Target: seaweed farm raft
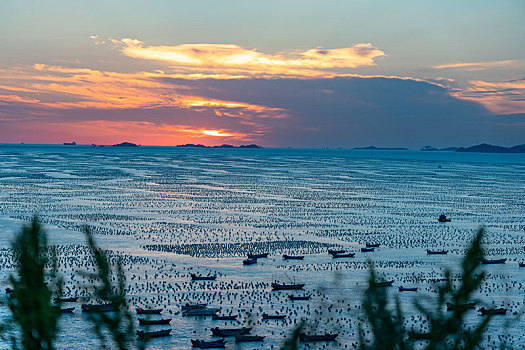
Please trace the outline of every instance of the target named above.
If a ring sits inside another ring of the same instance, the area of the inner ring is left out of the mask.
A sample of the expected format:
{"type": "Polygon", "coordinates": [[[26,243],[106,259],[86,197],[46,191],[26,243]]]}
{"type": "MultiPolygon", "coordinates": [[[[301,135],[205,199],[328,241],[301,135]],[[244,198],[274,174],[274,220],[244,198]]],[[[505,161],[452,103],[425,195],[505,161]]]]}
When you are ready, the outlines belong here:
{"type": "MultiPolygon", "coordinates": [[[[8,276],[14,272],[10,239],[37,213],[52,245],[56,247],[58,269],[65,282],[57,348],[92,348],[95,337],[89,318],[92,309],[112,312],[111,307],[94,299],[80,271],[94,270],[82,230],[86,224],[110,257],[120,255],[126,276],[126,294],[136,322],[137,339],[148,339],[148,349],[182,349],[217,346],[229,349],[278,349],[299,323],[305,322],[300,345],[308,349],[357,348],[359,324],[363,318],[362,295],[369,283],[368,261],[373,261],[378,277],[375,287],[385,289],[392,300],[399,296],[408,328],[424,332],[427,320],[413,306],[413,298],[435,298],[444,269],[451,268],[455,279],[468,242],[482,223],[486,226],[484,270],[487,276],[477,293],[480,304],[473,305],[469,323],[493,314],[493,326],[486,332],[485,348],[491,348],[494,339],[504,337],[498,330],[524,311],[525,270],[520,267],[525,261],[525,155],[397,151],[259,149],[208,149],[153,147],[0,146],[0,276],[4,289],[9,287],[8,276]],[[437,219],[446,214],[447,221],[437,219]]],[[[509,347],[520,348],[525,342],[520,324],[511,322],[504,339],[509,347]]],[[[9,315],[8,306],[2,305],[0,315],[9,315]]]]}

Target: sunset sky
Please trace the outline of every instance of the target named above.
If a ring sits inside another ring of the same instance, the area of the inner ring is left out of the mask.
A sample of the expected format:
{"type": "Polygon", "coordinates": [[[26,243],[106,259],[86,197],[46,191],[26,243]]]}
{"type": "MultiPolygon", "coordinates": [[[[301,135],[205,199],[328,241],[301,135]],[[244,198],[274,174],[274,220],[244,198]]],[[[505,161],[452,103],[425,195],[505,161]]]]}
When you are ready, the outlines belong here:
{"type": "Polygon", "coordinates": [[[200,143],[209,145],[255,143],[269,147],[317,147],[398,146],[416,148],[429,144],[437,147],[470,145],[483,142],[505,145],[525,144],[525,2],[521,0],[491,0],[393,1],[389,0],[293,1],[198,1],[134,1],[24,1],[0,0],[0,143],[58,143],[73,141],[84,144],[109,144],[126,141],[149,145],[174,145],[184,143],[200,143]]]}

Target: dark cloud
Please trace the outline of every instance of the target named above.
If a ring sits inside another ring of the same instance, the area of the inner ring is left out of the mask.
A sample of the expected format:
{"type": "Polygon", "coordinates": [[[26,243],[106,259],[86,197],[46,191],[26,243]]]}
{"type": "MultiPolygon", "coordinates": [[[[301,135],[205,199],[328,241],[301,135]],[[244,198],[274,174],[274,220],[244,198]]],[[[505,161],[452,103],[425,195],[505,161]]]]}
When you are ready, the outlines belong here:
{"type": "MultiPolygon", "coordinates": [[[[449,95],[449,90],[441,86],[422,81],[393,78],[363,78],[353,77],[311,80],[285,79],[203,80],[188,82],[197,94],[213,99],[232,100],[247,103],[285,109],[289,117],[281,119],[269,119],[255,118],[256,122],[266,127],[265,141],[271,145],[307,147],[341,146],[345,147],[372,144],[386,146],[399,146],[418,147],[425,144],[433,144],[437,146],[464,145],[479,142],[495,142],[508,144],[523,142],[520,132],[525,132],[525,114],[501,116],[494,115],[476,102],[463,100],[449,95]]],[[[176,79],[171,81],[178,84],[184,83],[176,79]]]]}
{"type": "MultiPolygon", "coordinates": [[[[408,79],[380,77],[372,78],[350,77],[325,79],[233,79],[229,80],[211,79],[195,80],[159,78],[165,84],[173,87],[174,91],[183,86],[182,92],[188,96],[199,96],[201,100],[220,101],[232,101],[242,104],[261,106],[262,110],[217,106],[167,107],[124,109],[101,109],[87,108],[65,109],[42,109],[36,104],[4,103],[0,108],[0,140],[13,140],[13,135],[20,134],[28,141],[33,135],[42,134],[37,130],[47,123],[61,125],[66,121],[72,126],[88,121],[108,121],[116,129],[119,123],[132,125],[140,143],[153,142],[157,125],[160,135],[170,135],[170,125],[177,126],[177,133],[184,134],[182,125],[191,128],[187,142],[193,141],[191,130],[221,130],[232,135],[243,135],[237,144],[249,140],[266,146],[283,147],[352,147],[369,145],[384,146],[400,146],[416,148],[429,144],[437,147],[470,145],[485,142],[507,145],[524,143],[525,127],[525,114],[496,115],[485,108],[479,103],[450,96],[450,89],[433,83],[408,79]],[[140,142],[141,122],[145,122],[150,138],[140,142]]],[[[215,138],[205,142],[220,143],[227,139],[215,138]]],[[[227,142],[236,143],[235,136],[231,136],[227,142]]],[[[97,135],[86,135],[92,138],[96,142],[97,135]]],[[[104,124],[99,124],[102,132],[104,124]]]]}

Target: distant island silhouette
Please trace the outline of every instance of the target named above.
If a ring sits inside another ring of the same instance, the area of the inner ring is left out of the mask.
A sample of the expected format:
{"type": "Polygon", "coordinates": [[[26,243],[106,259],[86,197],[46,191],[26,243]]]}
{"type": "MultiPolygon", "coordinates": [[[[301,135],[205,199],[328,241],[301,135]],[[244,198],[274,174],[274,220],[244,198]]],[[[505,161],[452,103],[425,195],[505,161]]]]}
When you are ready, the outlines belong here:
{"type": "Polygon", "coordinates": [[[127,142],[122,142],[122,143],[111,145],[114,147],[138,147],[138,145],[133,143],[127,142]]]}
{"type": "Polygon", "coordinates": [[[428,145],[421,148],[421,151],[444,151],[461,152],[484,153],[525,153],[525,144],[510,147],[506,147],[494,145],[484,143],[469,147],[449,147],[440,149],[429,146],[428,145]]]}
{"type": "MultiPolygon", "coordinates": [[[[433,151],[441,151],[470,153],[525,153],[525,144],[524,144],[507,147],[484,143],[468,147],[453,147],[437,148],[427,145],[420,148],[420,151],[432,152],[433,151]]],[[[241,145],[237,146],[228,144],[209,146],[189,143],[173,146],[179,148],[189,148],[224,149],[260,149],[265,147],[254,144],[241,145]]],[[[368,146],[354,148],[355,150],[390,151],[408,151],[408,148],[398,147],[384,147],[368,146]]],[[[112,147],[140,147],[141,145],[129,142],[123,142],[121,143],[113,144],[112,147]]],[[[68,146],[74,146],[78,144],[74,142],[64,142],[63,145],[68,146]]],[[[93,147],[105,147],[102,145],[98,145],[92,144],[93,147]]]]}
{"type": "Polygon", "coordinates": [[[489,153],[525,153],[525,144],[518,145],[510,147],[506,147],[494,145],[484,143],[466,148],[460,147],[456,149],[456,152],[468,152],[489,153]]]}
{"type": "Polygon", "coordinates": [[[200,144],[185,144],[181,145],[177,145],[176,147],[183,148],[247,148],[254,149],[262,148],[264,147],[254,144],[236,146],[227,144],[218,145],[214,146],[207,146],[200,144]]]}
{"type": "Polygon", "coordinates": [[[360,150],[409,150],[406,148],[386,148],[371,146],[366,147],[355,148],[353,149],[360,150]]]}

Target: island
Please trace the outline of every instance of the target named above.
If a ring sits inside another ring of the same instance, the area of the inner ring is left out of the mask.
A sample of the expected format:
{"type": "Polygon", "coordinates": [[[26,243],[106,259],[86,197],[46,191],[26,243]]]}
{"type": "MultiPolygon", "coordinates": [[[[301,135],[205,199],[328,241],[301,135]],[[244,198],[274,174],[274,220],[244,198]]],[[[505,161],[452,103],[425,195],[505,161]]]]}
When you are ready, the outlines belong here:
{"type": "Polygon", "coordinates": [[[405,151],[409,149],[405,148],[386,148],[371,146],[366,147],[355,148],[353,149],[360,150],[401,150],[405,151]]]}
{"type": "Polygon", "coordinates": [[[465,148],[460,146],[455,152],[466,152],[487,153],[525,153],[525,144],[518,145],[510,147],[506,147],[494,145],[485,143],[465,148]]]}
{"type": "Polygon", "coordinates": [[[133,143],[127,142],[122,142],[122,143],[111,145],[114,147],[138,147],[138,145],[133,143]]]}
{"type": "Polygon", "coordinates": [[[259,149],[264,147],[254,144],[243,145],[237,146],[226,144],[219,145],[213,146],[207,146],[200,144],[184,144],[182,145],[178,145],[175,147],[182,148],[219,148],[223,149],[227,148],[229,149],[236,148],[240,148],[259,149]]]}

